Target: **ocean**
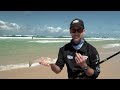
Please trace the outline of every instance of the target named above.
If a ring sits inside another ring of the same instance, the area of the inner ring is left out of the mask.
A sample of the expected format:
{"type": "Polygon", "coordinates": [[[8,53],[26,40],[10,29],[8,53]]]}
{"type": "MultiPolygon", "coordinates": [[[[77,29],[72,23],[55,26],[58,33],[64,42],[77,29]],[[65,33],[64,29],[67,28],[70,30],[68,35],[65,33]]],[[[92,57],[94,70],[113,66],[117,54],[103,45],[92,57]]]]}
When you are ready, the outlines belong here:
{"type": "MultiPolygon", "coordinates": [[[[46,57],[52,59],[50,60],[55,60],[57,59],[57,55],[60,47],[61,47],[67,43],[72,39],[70,38],[33,38],[32,40],[32,37],[0,37],[0,71],[9,70],[18,68],[29,67],[29,61],[34,61],[39,59],[37,58],[46,57]]],[[[120,38],[85,38],[86,42],[87,41],[94,46],[95,46],[99,53],[103,54],[107,54],[102,52],[102,50],[106,50],[111,54],[115,53],[117,51],[119,51],[120,45],[120,38]],[[114,51],[113,50],[114,48],[114,51]]],[[[38,64],[34,64],[34,66],[40,65],[38,64]]],[[[105,57],[100,56],[103,58],[105,57]]]]}

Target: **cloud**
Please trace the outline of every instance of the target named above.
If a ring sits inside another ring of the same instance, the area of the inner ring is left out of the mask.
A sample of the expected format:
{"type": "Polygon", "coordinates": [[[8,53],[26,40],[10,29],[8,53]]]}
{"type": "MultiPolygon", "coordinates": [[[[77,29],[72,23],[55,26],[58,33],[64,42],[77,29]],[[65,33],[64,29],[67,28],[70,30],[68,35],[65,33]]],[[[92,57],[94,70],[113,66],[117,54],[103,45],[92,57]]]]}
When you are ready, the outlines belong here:
{"type": "Polygon", "coordinates": [[[50,32],[52,33],[59,32],[62,30],[61,27],[55,27],[57,28],[53,27],[49,26],[50,27],[46,27],[49,33],[50,32]]]}
{"type": "Polygon", "coordinates": [[[47,32],[52,33],[68,33],[69,31],[70,30],[64,29],[60,28],[62,27],[57,27],[47,26],[45,27],[47,31],[47,32]]]}
{"type": "Polygon", "coordinates": [[[16,30],[20,29],[20,26],[18,24],[14,23],[5,22],[0,20],[0,30],[16,30]]]}
{"type": "Polygon", "coordinates": [[[69,30],[67,29],[65,29],[61,32],[65,33],[69,33],[69,30]]]}

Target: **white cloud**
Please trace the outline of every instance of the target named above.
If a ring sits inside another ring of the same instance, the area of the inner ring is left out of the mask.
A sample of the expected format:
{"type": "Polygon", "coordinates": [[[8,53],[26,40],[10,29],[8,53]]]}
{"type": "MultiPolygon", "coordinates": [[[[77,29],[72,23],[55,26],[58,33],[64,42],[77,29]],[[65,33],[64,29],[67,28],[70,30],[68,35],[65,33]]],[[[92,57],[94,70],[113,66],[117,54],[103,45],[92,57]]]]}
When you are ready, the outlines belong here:
{"type": "Polygon", "coordinates": [[[64,29],[63,32],[64,33],[68,33],[70,31],[68,29],[64,29]]]}
{"type": "Polygon", "coordinates": [[[54,27],[48,26],[50,27],[46,27],[48,31],[48,32],[55,33],[62,31],[62,28],[60,27],[54,27]]]}
{"type": "Polygon", "coordinates": [[[15,23],[11,23],[2,21],[0,21],[0,30],[16,30],[20,29],[20,26],[19,25],[15,23]]]}
{"type": "Polygon", "coordinates": [[[37,26],[35,30],[34,28],[34,32],[38,32],[35,34],[40,34],[38,35],[42,34],[45,35],[43,34],[48,35],[69,35],[69,29],[65,29],[60,27],[61,26],[55,26],[57,27],[53,26],[44,25],[44,27],[41,26],[37,26]]]}

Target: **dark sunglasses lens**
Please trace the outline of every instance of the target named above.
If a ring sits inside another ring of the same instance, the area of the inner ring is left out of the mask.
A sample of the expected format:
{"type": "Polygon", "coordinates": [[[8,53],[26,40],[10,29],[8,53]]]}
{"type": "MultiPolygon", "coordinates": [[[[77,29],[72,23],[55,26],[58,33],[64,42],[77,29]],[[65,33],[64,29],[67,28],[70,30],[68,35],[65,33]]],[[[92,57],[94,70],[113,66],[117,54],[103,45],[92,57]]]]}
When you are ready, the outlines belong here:
{"type": "Polygon", "coordinates": [[[72,34],[73,33],[77,33],[76,32],[80,33],[84,30],[82,29],[71,29],[72,34]]]}

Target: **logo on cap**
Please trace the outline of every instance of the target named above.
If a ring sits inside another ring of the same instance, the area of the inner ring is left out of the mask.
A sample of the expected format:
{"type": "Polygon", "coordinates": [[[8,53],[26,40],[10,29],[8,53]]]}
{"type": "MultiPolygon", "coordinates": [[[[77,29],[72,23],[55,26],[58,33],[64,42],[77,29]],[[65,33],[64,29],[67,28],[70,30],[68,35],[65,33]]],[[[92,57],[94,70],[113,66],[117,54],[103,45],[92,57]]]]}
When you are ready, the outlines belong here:
{"type": "Polygon", "coordinates": [[[74,25],[74,23],[78,23],[80,21],[78,20],[74,20],[73,23],[74,25]]]}

